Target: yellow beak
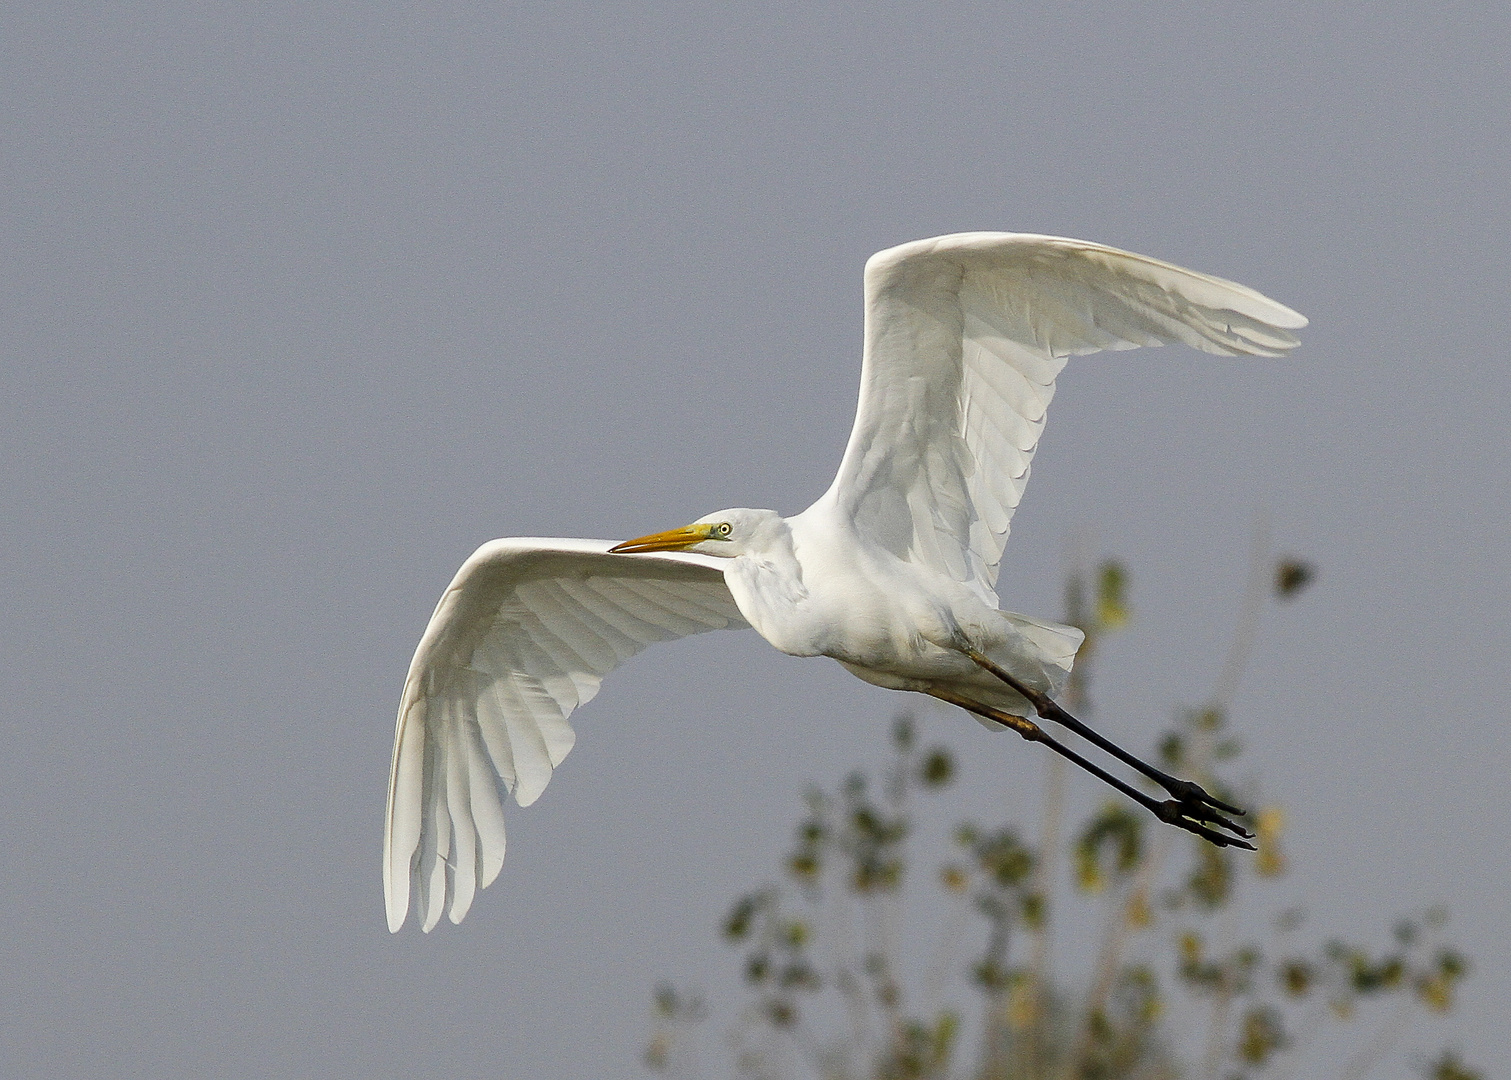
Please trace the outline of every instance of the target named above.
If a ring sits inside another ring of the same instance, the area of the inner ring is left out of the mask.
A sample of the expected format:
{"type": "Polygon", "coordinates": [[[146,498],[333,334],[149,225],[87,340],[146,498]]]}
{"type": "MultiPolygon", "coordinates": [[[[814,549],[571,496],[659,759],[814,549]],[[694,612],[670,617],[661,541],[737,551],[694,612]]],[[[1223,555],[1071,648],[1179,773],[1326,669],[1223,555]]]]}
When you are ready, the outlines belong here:
{"type": "Polygon", "coordinates": [[[713,525],[706,523],[690,525],[622,542],[609,550],[614,553],[637,553],[681,550],[699,543],[710,538],[713,525]]]}

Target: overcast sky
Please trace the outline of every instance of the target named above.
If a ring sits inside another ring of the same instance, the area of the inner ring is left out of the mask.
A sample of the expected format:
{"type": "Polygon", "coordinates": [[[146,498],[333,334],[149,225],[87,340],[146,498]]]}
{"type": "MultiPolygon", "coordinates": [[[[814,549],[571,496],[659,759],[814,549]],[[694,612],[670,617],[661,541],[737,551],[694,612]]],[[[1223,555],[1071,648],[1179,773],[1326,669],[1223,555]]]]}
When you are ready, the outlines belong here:
{"type": "MultiPolygon", "coordinates": [[[[716,927],[730,897],[769,877],[804,787],[876,758],[897,700],[825,662],[781,658],[753,634],[716,634],[653,650],[613,676],[575,720],[580,743],[538,804],[509,812],[510,861],[461,927],[386,933],[378,862],[393,714],[406,664],[439,592],[474,546],[496,535],[639,536],[732,504],[798,511],[827,486],[850,425],[859,368],[861,264],[877,248],[958,229],[1054,232],[1114,244],[1248,283],[1312,318],[1294,360],[1233,362],[1166,348],[1071,363],[1003,564],[1004,606],[1054,618],[1067,544],[1129,562],[1137,620],[1105,654],[1095,686],[1104,727],[1137,748],[1210,687],[1234,616],[1255,521],[1322,570],[1312,594],[1270,616],[1236,715],[1266,794],[1289,808],[1291,870],[1273,904],[1306,897],[1315,929],[1378,942],[1395,916],[1444,901],[1477,968],[1456,1016],[1414,1028],[1402,1048],[1452,1045],[1501,1076],[1511,1056],[1506,702],[1511,685],[1507,176],[1511,176],[1511,22],[1503,4],[1273,3],[816,5],[133,3],[7,5],[0,19],[0,202],[1,698],[10,749],[0,758],[2,1073],[20,1076],[635,1077],[656,980],[698,983],[726,1017],[741,998],[716,927]]],[[[954,714],[927,712],[926,729],[963,755],[967,782],[944,815],[1032,813],[1042,754],[954,714]]],[[[1378,1077],[1410,1076],[1405,1052],[1378,1077]]]]}

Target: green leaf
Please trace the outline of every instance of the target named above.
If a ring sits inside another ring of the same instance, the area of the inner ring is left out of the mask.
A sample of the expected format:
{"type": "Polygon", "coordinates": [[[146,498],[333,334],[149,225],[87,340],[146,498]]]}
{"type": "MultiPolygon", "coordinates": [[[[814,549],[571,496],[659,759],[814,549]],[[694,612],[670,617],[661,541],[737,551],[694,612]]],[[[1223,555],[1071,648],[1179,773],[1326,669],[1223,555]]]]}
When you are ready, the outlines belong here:
{"type": "Polygon", "coordinates": [[[1109,631],[1120,629],[1129,622],[1130,612],[1126,597],[1128,577],[1123,565],[1115,560],[1106,560],[1099,566],[1096,616],[1101,629],[1109,631]]]}
{"type": "Polygon", "coordinates": [[[955,765],[952,757],[944,747],[936,747],[927,754],[919,769],[920,780],[928,787],[935,788],[946,786],[954,777],[955,765]]]}
{"type": "Polygon", "coordinates": [[[1294,599],[1312,583],[1316,576],[1316,569],[1314,565],[1294,557],[1287,557],[1277,561],[1274,578],[1274,591],[1277,598],[1284,600],[1294,599]]]}

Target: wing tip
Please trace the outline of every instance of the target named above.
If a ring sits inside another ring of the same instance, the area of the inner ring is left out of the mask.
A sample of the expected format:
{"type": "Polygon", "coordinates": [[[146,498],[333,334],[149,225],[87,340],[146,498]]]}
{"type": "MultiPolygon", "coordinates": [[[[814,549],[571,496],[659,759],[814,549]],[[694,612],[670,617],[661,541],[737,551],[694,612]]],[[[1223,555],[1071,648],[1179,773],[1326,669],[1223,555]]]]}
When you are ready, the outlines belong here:
{"type": "MultiPolygon", "coordinates": [[[[1302,329],[1309,325],[1309,319],[1293,309],[1254,289],[1234,283],[1229,283],[1249,294],[1248,299],[1259,302],[1254,305],[1255,310],[1246,311],[1241,308],[1234,307],[1239,313],[1255,320],[1276,331],[1292,331],[1302,329]]],[[[1293,343],[1286,348],[1294,347],[1293,343]]]]}
{"type": "Polygon", "coordinates": [[[400,877],[394,874],[391,844],[386,844],[384,856],[384,886],[386,918],[390,933],[397,933],[405,923],[410,905],[410,894],[408,876],[400,877]]]}
{"type": "Polygon", "coordinates": [[[458,897],[453,903],[448,914],[449,921],[454,925],[459,925],[463,920],[470,909],[473,897],[467,897],[464,904],[462,898],[458,897]]]}

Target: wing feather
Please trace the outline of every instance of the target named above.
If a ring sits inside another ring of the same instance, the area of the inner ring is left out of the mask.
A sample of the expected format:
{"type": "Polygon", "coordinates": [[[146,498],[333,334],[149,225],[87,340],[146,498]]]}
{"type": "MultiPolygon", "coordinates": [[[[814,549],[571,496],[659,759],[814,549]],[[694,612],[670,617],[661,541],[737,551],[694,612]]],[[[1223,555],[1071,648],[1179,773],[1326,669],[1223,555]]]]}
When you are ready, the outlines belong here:
{"type": "MultiPolygon", "coordinates": [[[[509,734],[506,712],[493,683],[489,683],[479,691],[475,704],[474,714],[482,741],[482,748],[488,756],[487,761],[493,771],[503,783],[505,792],[513,791],[517,784],[517,772],[515,768],[513,744],[509,734]]],[[[395,787],[402,786],[396,777],[395,787]]],[[[424,729],[422,724],[419,728],[423,734],[424,729]]]]}
{"type": "Polygon", "coordinates": [[[510,792],[521,807],[536,800],[576,740],[569,718],[574,709],[594,697],[605,674],[650,644],[715,629],[746,626],[726,586],[718,560],[691,554],[611,555],[609,541],[520,538],[490,542],[468,559],[441,599],[411,663],[398,714],[385,834],[385,889],[390,930],[401,927],[413,900],[423,928],[429,932],[444,915],[459,923],[478,893],[498,876],[507,844],[501,799],[510,792]]]}
{"type": "MultiPolygon", "coordinates": [[[[456,745],[448,747],[445,762],[445,794],[454,840],[454,852],[450,878],[452,897],[449,914],[454,924],[458,923],[470,907],[476,890],[477,874],[476,868],[477,838],[471,806],[471,796],[467,782],[470,769],[470,748],[465,745],[470,740],[470,726],[463,721],[454,726],[450,736],[456,745]]],[[[466,714],[465,703],[458,702],[458,714],[466,714]]]]}
{"type": "MultiPolygon", "coordinates": [[[[469,805],[479,838],[479,855],[482,866],[477,881],[478,888],[485,887],[495,879],[502,865],[506,843],[506,835],[496,776],[488,767],[489,758],[487,749],[480,744],[481,734],[480,729],[475,723],[469,727],[467,734],[472,744],[467,755],[469,805]]],[[[461,918],[453,912],[454,922],[461,918]]]]}
{"type": "Polygon", "coordinates": [[[866,329],[860,400],[855,423],[838,475],[824,499],[868,539],[903,559],[931,567],[966,585],[993,607],[998,566],[1014,512],[1022,496],[1059,374],[1069,356],[1178,342],[1219,355],[1282,356],[1299,343],[1292,331],[1307,325],[1303,316],[1243,285],[1121,250],[1077,240],[1025,234],[963,233],[910,243],[878,253],[868,261],[865,275],[866,329]]]}

